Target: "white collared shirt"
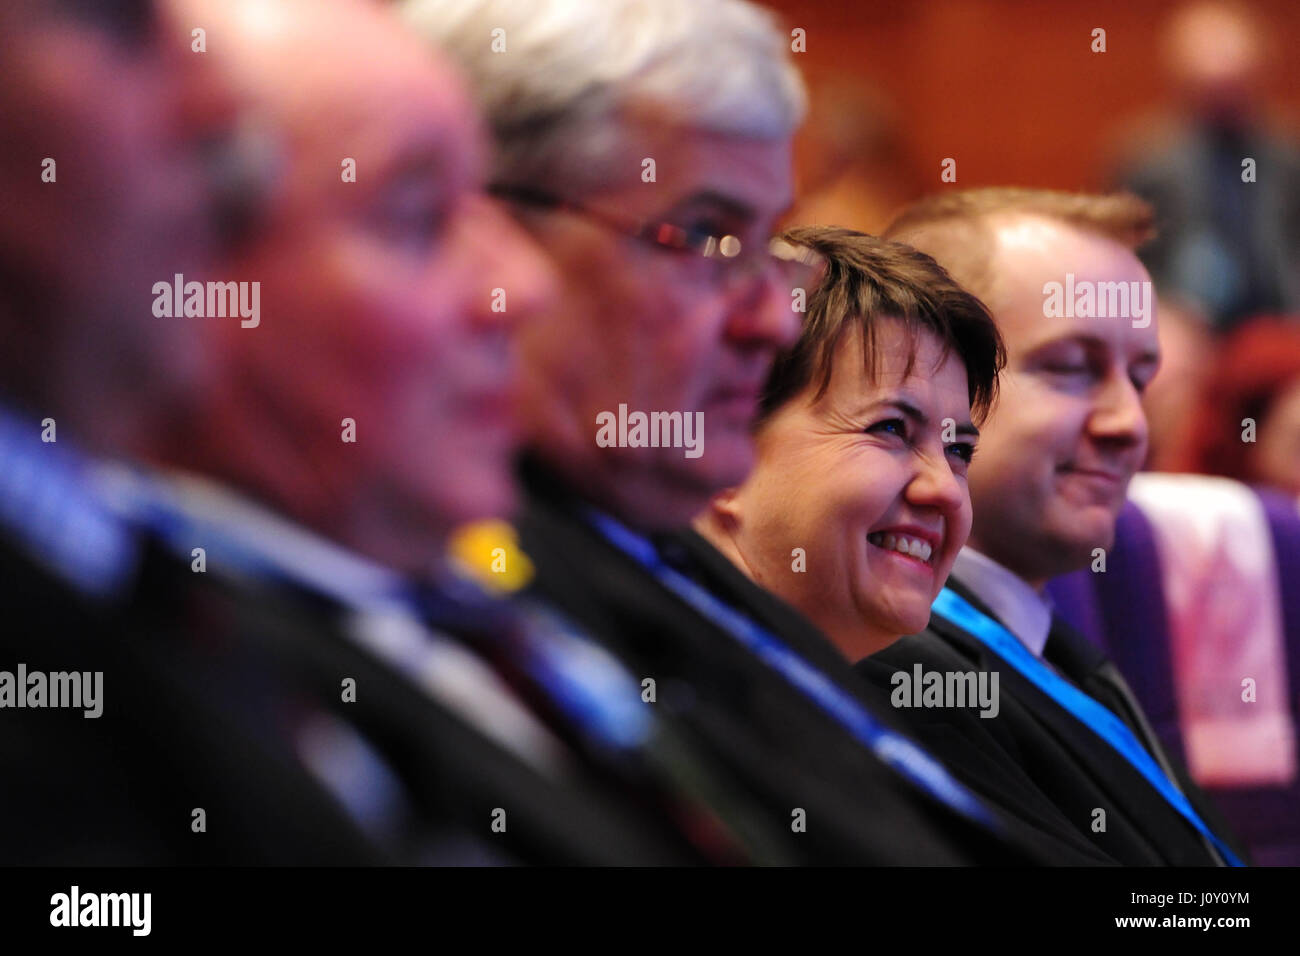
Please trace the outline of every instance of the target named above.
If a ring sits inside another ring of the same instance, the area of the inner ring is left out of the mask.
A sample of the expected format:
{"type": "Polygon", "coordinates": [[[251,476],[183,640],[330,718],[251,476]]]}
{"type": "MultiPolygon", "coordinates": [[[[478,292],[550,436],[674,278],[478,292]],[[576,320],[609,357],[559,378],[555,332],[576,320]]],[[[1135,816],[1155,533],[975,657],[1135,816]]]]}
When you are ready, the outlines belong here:
{"type": "Polygon", "coordinates": [[[1042,661],[1051,625],[1052,609],[1048,599],[1013,572],[967,545],[959,552],[952,571],[953,575],[987,606],[1009,631],[1038,658],[1042,661]]]}

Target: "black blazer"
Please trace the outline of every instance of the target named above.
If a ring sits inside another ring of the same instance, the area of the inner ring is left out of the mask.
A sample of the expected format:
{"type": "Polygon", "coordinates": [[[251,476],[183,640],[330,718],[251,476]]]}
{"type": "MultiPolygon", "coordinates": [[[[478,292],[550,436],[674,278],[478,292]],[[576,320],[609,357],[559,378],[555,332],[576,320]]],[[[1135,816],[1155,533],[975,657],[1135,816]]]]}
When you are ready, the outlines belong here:
{"type": "MultiPolygon", "coordinates": [[[[656,680],[658,712],[710,772],[711,786],[744,796],[746,803],[741,823],[730,807],[718,805],[720,819],[743,832],[757,862],[891,864],[1025,863],[1039,859],[1012,839],[1000,839],[930,798],[887,767],[802,694],[717,625],[670,592],[636,562],[604,539],[580,514],[582,504],[535,464],[526,467],[527,504],[518,523],[522,545],[537,567],[532,591],[572,618],[639,677],[656,680]],[[806,813],[806,832],[793,832],[794,810],[806,813]]],[[[734,587],[714,591],[784,638],[797,631],[801,645],[825,641],[802,618],[778,600],[714,562],[734,587]]],[[[687,535],[688,546],[698,552],[706,544],[687,535]]]]}
{"type": "Polygon", "coordinates": [[[347,636],[349,614],[317,595],[226,576],[214,558],[203,575],[146,540],[140,568],[127,593],[111,601],[93,601],[29,559],[22,549],[0,536],[0,598],[8,623],[0,632],[0,669],[103,671],[103,716],[86,720],[78,710],[4,710],[0,719],[0,863],[20,865],[486,863],[690,863],[699,858],[656,818],[624,799],[579,760],[569,759],[561,772],[544,772],[501,745],[473,721],[408,680],[347,636]],[[300,757],[300,731],[309,724],[339,729],[364,743],[388,771],[365,770],[361,782],[386,796],[378,814],[362,823],[300,757]],[[192,809],[205,809],[207,833],[191,832],[192,809]],[[342,701],[342,680],[356,680],[356,702],[342,701]],[[505,809],[505,832],[493,832],[493,811],[505,809]]]}
{"type": "Polygon", "coordinates": [[[761,588],[701,536],[689,530],[673,536],[671,545],[688,554],[697,578],[724,599],[761,621],[825,674],[865,705],[881,722],[906,735],[924,747],[956,777],[1001,814],[1001,822],[1031,854],[1036,862],[1061,865],[1116,865],[1114,861],[1072,828],[1059,810],[1014,761],[986,726],[992,721],[973,711],[895,709],[890,701],[894,668],[873,660],[856,670],[809,621],[766,589],[761,588]]]}
{"type": "MultiPolygon", "coordinates": [[[[1214,866],[1215,858],[1204,838],[1117,752],[1004,660],[972,635],[936,614],[925,632],[905,638],[859,665],[863,672],[883,664],[908,671],[918,661],[928,670],[973,669],[999,672],[1001,707],[997,717],[986,720],[1002,745],[1035,784],[1055,803],[1077,831],[1114,859],[1129,865],[1214,866]],[[1105,832],[1093,832],[1095,809],[1105,810],[1105,832]]],[[[1045,657],[1074,683],[1125,720],[1141,741],[1137,716],[1102,674],[1109,665],[1103,654],[1054,617],[1045,657]]],[[[1222,838],[1229,839],[1218,815],[1184,770],[1175,765],[1176,781],[1208,826],[1222,838]]],[[[951,578],[947,585],[987,615],[991,613],[960,581],[951,578]]]]}
{"type": "MultiPolygon", "coordinates": [[[[10,623],[0,633],[0,669],[14,671],[21,662],[31,671],[102,671],[102,716],[87,720],[79,710],[19,709],[0,712],[0,771],[7,783],[0,791],[0,859],[7,865],[85,865],[273,863],[344,864],[381,861],[383,857],[325,790],[284,754],[280,737],[251,734],[246,723],[208,705],[218,688],[202,655],[188,663],[176,648],[155,654],[152,634],[166,630],[161,607],[91,600],[33,561],[11,541],[0,539],[0,600],[10,623]],[[191,832],[191,813],[196,807],[206,811],[207,833],[191,832]]],[[[249,716],[265,704],[263,674],[248,673],[249,716]]]]}

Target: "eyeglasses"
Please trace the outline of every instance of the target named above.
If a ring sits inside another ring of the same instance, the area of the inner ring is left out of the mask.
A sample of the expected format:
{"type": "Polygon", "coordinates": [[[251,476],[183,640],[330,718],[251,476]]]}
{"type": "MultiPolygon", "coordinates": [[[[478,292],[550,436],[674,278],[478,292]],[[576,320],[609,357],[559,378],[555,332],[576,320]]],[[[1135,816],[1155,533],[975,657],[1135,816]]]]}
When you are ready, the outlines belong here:
{"type": "Polygon", "coordinates": [[[576,214],[626,237],[647,243],[662,250],[677,253],[704,269],[713,284],[729,290],[747,286],[770,269],[775,269],[783,286],[791,290],[802,289],[810,293],[819,280],[823,263],[815,253],[774,238],[767,243],[767,248],[744,248],[740,239],[733,235],[718,236],[701,234],[670,223],[647,221],[631,215],[593,208],[581,203],[532,187],[496,184],[488,186],[488,193],[499,198],[526,206],[576,214]]]}

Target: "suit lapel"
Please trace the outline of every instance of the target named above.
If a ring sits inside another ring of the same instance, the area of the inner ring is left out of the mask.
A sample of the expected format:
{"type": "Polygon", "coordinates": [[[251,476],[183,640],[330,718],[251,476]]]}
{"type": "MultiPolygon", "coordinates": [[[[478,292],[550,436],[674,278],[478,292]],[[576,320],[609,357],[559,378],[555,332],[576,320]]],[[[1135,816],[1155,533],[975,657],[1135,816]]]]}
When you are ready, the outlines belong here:
{"type": "MultiPolygon", "coordinates": [[[[876,662],[869,658],[856,670],[812,623],[789,604],[757,584],[703,537],[688,529],[674,534],[659,544],[662,554],[685,571],[688,564],[695,578],[780,638],[847,692],[859,699],[878,721],[928,747],[927,734],[936,733],[939,720],[922,729],[901,717],[890,704],[887,679],[867,679],[864,675],[876,662]]],[[[965,724],[953,722],[949,739],[960,736],[961,744],[944,747],[942,755],[948,770],[1019,824],[1029,828],[1022,834],[1042,848],[1045,859],[1080,864],[1114,863],[1086,840],[1075,836],[1057,810],[1008,756],[1000,763],[980,733],[986,728],[978,717],[965,724]],[[973,723],[977,734],[965,737],[973,723]]]]}
{"type": "Polygon", "coordinates": [[[756,584],[708,541],[692,530],[685,530],[666,537],[659,543],[666,559],[680,567],[727,603],[741,610],[771,633],[779,635],[787,645],[827,674],[834,675],[847,672],[848,664],[827,638],[804,616],[776,595],[756,584]]]}
{"type": "MultiPolygon", "coordinates": [[[[1152,842],[1167,858],[1169,848],[1183,847],[1180,859],[1169,862],[1197,862],[1186,855],[1198,849],[1207,857],[1199,862],[1203,865],[1211,862],[1200,834],[1175,811],[1128,760],[1060,704],[974,636],[935,614],[930,629],[987,669],[999,671],[1003,693],[1012,695],[1042,730],[1053,737],[1062,751],[1140,830],[1150,834],[1152,842]]],[[[1106,660],[1083,641],[1073,641],[1066,637],[1056,648],[1060,668],[1086,692],[1130,724],[1133,718],[1126,707],[1116,710],[1116,695],[1098,676],[1099,661],[1106,660]]],[[[962,583],[950,578],[948,586],[972,603],[980,612],[998,620],[962,583]]]]}
{"type": "Polygon", "coordinates": [[[1119,717],[1150,752],[1153,743],[1144,732],[1139,718],[1113,678],[1114,667],[1100,650],[1096,648],[1061,619],[1054,614],[1043,657],[1079,688],[1119,717]]]}

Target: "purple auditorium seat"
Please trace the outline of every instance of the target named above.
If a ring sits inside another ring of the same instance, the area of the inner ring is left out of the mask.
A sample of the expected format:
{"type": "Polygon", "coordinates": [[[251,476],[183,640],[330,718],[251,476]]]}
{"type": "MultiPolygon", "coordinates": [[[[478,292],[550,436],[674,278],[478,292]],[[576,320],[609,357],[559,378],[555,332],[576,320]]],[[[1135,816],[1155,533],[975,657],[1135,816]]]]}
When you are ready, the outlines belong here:
{"type": "MultiPolygon", "coordinates": [[[[1240,835],[1250,846],[1256,863],[1262,865],[1300,866],[1300,781],[1299,777],[1284,786],[1262,786],[1243,788],[1217,787],[1208,791],[1240,835]]],[[[1300,726],[1300,514],[1295,499],[1266,490],[1258,490],[1274,545],[1279,597],[1281,604],[1291,710],[1296,726],[1300,726]]]]}
{"type": "MultiPolygon", "coordinates": [[[[1105,574],[1084,570],[1050,581],[1048,591],[1058,613],[1105,651],[1115,661],[1143,705],[1163,745],[1185,762],[1187,749],[1179,719],[1177,692],[1174,678],[1170,622],[1165,597],[1165,574],[1151,520],[1130,501],[1121,514],[1113,547],[1108,552],[1105,574]]],[[[1221,785],[1205,788],[1234,829],[1249,847],[1256,865],[1300,865],[1300,778],[1294,778],[1284,785],[1221,785]]],[[[1300,512],[1294,499],[1262,490],[1259,496],[1273,544],[1293,726],[1300,727],[1300,512]]]]}

